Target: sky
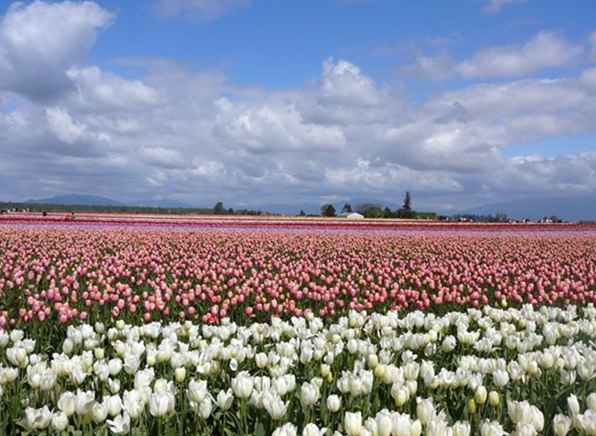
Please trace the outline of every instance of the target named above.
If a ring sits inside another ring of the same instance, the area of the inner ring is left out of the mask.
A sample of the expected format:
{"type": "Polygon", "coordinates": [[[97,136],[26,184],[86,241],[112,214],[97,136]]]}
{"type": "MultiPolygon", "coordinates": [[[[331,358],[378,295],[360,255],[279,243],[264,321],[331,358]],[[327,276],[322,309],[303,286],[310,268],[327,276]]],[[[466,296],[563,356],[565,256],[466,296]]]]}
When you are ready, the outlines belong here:
{"type": "Polygon", "coordinates": [[[360,0],[189,0],[5,1],[0,1],[0,200],[16,201],[74,193],[99,195],[134,204],[167,199],[208,208],[221,199],[228,208],[313,209],[324,203],[378,201],[398,207],[406,190],[411,191],[416,209],[450,212],[507,200],[553,196],[579,196],[596,193],[596,9],[592,0],[476,0],[436,1],[360,0]]]}

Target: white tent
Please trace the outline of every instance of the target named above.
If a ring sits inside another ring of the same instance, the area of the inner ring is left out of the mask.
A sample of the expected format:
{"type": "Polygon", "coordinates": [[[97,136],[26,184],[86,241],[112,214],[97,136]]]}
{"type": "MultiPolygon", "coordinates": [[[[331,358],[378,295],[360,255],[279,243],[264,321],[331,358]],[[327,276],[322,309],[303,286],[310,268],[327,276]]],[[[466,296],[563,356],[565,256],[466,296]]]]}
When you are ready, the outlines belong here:
{"type": "Polygon", "coordinates": [[[364,217],[364,216],[358,213],[351,213],[346,216],[347,219],[363,219],[364,217]]]}

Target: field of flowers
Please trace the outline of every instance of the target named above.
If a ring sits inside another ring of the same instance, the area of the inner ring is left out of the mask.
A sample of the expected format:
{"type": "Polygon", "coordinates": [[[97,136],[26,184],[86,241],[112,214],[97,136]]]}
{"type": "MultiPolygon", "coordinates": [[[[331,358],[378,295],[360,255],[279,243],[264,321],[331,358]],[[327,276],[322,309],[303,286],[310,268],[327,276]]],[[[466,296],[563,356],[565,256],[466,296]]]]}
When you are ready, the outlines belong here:
{"type": "Polygon", "coordinates": [[[596,230],[584,227],[507,229],[486,227],[382,229],[349,227],[285,228],[173,226],[20,223],[10,222],[0,226],[0,434],[62,434],[347,435],[536,435],[596,435],[596,230]]]}

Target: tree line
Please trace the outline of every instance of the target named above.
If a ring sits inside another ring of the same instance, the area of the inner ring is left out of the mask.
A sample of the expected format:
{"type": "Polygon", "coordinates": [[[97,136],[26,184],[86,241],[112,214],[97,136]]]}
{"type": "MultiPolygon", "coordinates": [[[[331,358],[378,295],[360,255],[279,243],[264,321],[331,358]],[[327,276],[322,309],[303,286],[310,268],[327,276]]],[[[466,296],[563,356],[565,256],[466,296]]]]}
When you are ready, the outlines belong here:
{"type": "MultiPolygon", "coordinates": [[[[413,219],[435,219],[437,214],[430,212],[418,212],[413,209],[412,204],[412,198],[409,191],[406,193],[401,207],[393,210],[386,206],[380,204],[370,203],[362,203],[354,207],[349,203],[346,202],[340,212],[343,216],[354,212],[361,214],[366,218],[390,218],[413,219]]],[[[334,204],[325,204],[321,206],[321,216],[328,217],[334,217],[338,215],[334,204]]]]}

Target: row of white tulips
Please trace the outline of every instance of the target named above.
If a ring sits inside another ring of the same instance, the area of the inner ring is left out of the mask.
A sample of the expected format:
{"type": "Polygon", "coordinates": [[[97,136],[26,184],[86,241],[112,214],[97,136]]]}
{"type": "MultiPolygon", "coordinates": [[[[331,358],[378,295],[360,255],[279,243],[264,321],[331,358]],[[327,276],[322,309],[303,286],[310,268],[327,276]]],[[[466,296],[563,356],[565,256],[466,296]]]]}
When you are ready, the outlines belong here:
{"type": "Polygon", "coordinates": [[[406,315],[352,313],[329,324],[313,316],[239,326],[228,321],[216,326],[185,323],[129,325],[120,320],[111,328],[101,324],[69,327],[64,338],[29,337],[21,330],[0,332],[0,434],[44,431],[50,433],[179,434],[370,435],[374,436],[471,435],[596,434],[596,307],[588,307],[499,309],[489,307],[437,316],[416,311],[406,315]]]}

